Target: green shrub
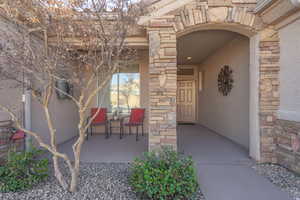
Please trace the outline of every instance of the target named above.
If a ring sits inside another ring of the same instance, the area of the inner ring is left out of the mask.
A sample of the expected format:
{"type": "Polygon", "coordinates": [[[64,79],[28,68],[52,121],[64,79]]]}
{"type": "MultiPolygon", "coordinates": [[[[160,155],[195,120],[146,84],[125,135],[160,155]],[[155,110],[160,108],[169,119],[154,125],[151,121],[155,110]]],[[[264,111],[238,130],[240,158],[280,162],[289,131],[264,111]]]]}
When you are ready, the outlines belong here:
{"type": "Polygon", "coordinates": [[[3,166],[0,166],[0,192],[14,192],[31,188],[36,184],[45,179],[48,175],[48,159],[37,159],[42,153],[42,151],[34,149],[29,152],[18,152],[20,153],[13,152],[9,153],[7,161],[3,166]]]}
{"type": "Polygon", "coordinates": [[[159,152],[145,153],[144,159],[136,159],[132,166],[132,173],[130,177],[130,184],[134,191],[140,195],[142,199],[161,200],[185,200],[191,198],[198,189],[197,175],[193,160],[189,157],[184,157],[173,151],[167,148],[165,148],[159,152]]]}

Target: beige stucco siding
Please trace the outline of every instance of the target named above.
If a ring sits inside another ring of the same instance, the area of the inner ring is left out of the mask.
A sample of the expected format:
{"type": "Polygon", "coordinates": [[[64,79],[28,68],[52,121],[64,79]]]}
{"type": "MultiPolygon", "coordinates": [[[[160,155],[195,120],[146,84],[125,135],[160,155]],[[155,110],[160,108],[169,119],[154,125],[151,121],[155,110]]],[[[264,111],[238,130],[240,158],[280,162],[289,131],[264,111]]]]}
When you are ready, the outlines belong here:
{"type": "Polygon", "coordinates": [[[140,103],[141,107],[146,109],[146,115],[144,131],[147,132],[148,128],[148,124],[149,102],[149,58],[148,51],[143,51],[141,55],[139,63],[140,63],[140,71],[141,75],[140,80],[140,92],[141,96],[140,99],[140,103]]]}
{"type": "Polygon", "coordinates": [[[205,60],[200,66],[199,70],[204,72],[203,90],[199,93],[198,116],[198,122],[202,125],[218,133],[223,135],[247,148],[249,147],[249,40],[239,35],[237,38],[227,44],[205,60]],[[229,65],[233,71],[233,78],[234,80],[232,92],[227,96],[223,96],[218,90],[218,81],[217,81],[220,70],[225,65],[229,65]]]}
{"type": "MultiPolygon", "coordinates": [[[[22,88],[18,87],[18,88],[13,87],[14,85],[15,84],[10,81],[0,81],[1,88],[0,89],[0,105],[3,105],[13,110],[17,117],[20,119],[22,118],[22,88]],[[12,86],[12,88],[9,88],[9,86],[12,86]]],[[[6,120],[11,119],[11,118],[8,113],[5,112],[0,110],[0,121],[2,120],[6,120]]]]}
{"type": "Polygon", "coordinates": [[[294,121],[300,121],[300,68],[300,18],[298,20],[284,27],[279,31],[280,37],[280,67],[280,106],[279,117],[282,119],[294,121]]]}
{"type": "MultiPolygon", "coordinates": [[[[51,101],[50,109],[54,125],[56,129],[57,135],[57,144],[60,144],[78,135],[78,123],[79,119],[78,114],[78,110],[75,104],[70,100],[58,100],[55,93],[51,101]]],[[[32,130],[38,133],[43,137],[45,141],[50,142],[50,138],[49,133],[48,126],[46,121],[44,112],[39,103],[34,100],[32,102],[32,130]]]]}
{"type": "MultiPolygon", "coordinates": [[[[17,30],[17,26],[10,22],[6,19],[0,16],[0,65],[2,67],[12,68],[11,62],[9,57],[8,57],[3,53],[1,53],[1,49],[8,49],[13,54],[18,44],[21,40],[22,36],[17,30]],[[14,41],[17,40],[17,42],[14,41]]],[[[8,81],[1,79],[3,78],[1,75],[0,88],[0,104],[9,107],[20,118],[22,114],[22,104],[21,100],[22,96],[22,87],[15,87],[18,85],[13,81],[8,81]]],[[[10,118],[7,113],[0,111],[0,120],[5,120],[10,118]]],[[[19,58],[14,58],[17,59],[19,58]]]]}
{"type": "MultiPolygon", "coordinates": [[[[50,107],[55,127],[57,131],[57,143],[61,143],[75,136],[77,132],[77,126],[78,120],[77,113],[77,109],[74,104],[74,103],[68,100],[61,101],[57,99],[56,95],[55,93],[52,99],[50,107]]],[[[22,34],[19,32],[23,30],[21,26],[17,26],[4,18],[0,17],[0,47],[5,48],[9,47],[12,51],[16,51],[22,46],[23,40],[22,34]]],[[[22,85],[17,85],[17,87],[11,87],[16,86],[13,82],[3,81],[1,82],[0,99],[0,104],[4,105],[14,110],[17,116],[20,117],[22,116],[22,85]]],[[[41,107],[38,102],[32,99],[32,113],[31,120],[32,130],[42,136],[42,137],[46,143],[50,143],[50,140],[48,132],[48,127],[46,122],[44,113],[41,107]]],[[[33,48],[39,57],[39,52],[43,51],[43,46],[44,44],[42,40],[34,35],[33,34],[31,38],[33,48]]],[[[9,67],[13,68],[20,67],[17,61],[18,57],[15,57],[15,62],[7,62],[8,57],[1,55],[0,60],[0,65],[9,67]]],[[[4,118],[8,115],[1,113],[0,118],[4,118]]]]}

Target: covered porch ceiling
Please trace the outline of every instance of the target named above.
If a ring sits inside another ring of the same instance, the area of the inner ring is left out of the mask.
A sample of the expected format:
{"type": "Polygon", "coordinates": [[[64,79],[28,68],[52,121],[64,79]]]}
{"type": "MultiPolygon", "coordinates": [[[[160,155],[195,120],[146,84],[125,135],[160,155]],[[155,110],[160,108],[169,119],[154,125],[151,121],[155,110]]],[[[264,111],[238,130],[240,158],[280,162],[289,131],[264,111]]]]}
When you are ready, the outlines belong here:
{"type": "Polygon", "coordinates": [[[199,31],[178,38],[177,48],[178,58],[178,64],[183,65],[190,65],[199,64],[203,62],[207,57],[211,55],[219,49],[239,35],[238,33],[228,31],[220,30],[207,30],[203,31],[199,31]]]}
{"type": "MultiPolygon", "coordinates": [[[[177,41],[177,61],[179,65],[193,65],[202,63],[207,57],[211,55],[219,49],[235,38],[241,34],[237,34],[239,33],[223,30],[205,30],[201,31],[195,32],[179,37],[177,41]]],[[[126,38],[126,45],[140,50],[148,50],[149,46],[149,42],[147,36],[143,35],[139,36],[135,36],[126,38]]],[[[83,43],[81,38],[65,38],[66,43],[67,42],[76,49],[81,49],[83,43]]],[[[49,44],[55,46],[57,45],[56,42],[57,41],[55,37],[49,37],[48,40],[49,44]]]]}

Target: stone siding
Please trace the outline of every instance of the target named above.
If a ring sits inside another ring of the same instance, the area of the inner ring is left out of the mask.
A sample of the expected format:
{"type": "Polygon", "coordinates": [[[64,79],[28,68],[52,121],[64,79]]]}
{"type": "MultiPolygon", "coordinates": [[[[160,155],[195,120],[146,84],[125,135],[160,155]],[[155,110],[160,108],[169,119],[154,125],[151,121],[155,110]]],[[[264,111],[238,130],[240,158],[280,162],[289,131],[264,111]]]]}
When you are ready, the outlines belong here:
{"type": "Polygon", "coordinates": [[[172,18],[162,18],[151,21],[151,25],[148,27],[149,41],[149,77],[150,75],[149,84],[150,99],[149,112],[149,151],[164,146],[171,146],[175,149],[177,149],[176,122],[176,106],[177,84],[177,65],[176,36],[173,27],[172,18]]]}
{"type": "Polygon", "coordinates": [[[277,137],[277,144],[276,153],[278,164],[283,165],[283,166],[288,168],[299,173],[300,173],[300,122],[289,121],[283,120],[277,120],[274,127],[274,133],[277,137]]]}
{"type": "Polygon", "coordinates": [[[180,32],[190,27],[201,24],[223,24],[225,23],[234,25],[239,26],[244,29],[248,29],[255,32],[260,28],[262,24],[258,17],[251,12],[251,8],[254,6],[253,2],[249,4],[250,1],[242,1],[245,3],[241,3],[241,1],[224,1],[220,0],[208,1],[198,0],[194,1],[179,9],[175,13],[175,23],[174,27],[176,32],[180,32]]]}
{"type": "Polygon", "coordinates": [[[273,128],[277,119],[277,114],[279,107],[279,72],[280,66],[279,62],[280,56],[280,51],[278,34],[275,32],[271,32],[270,36],[265,36],[270,34],[268,30],[268,34],[262,34],[262,36],[259,48],[260,50],[260,79],[259,81],[260,85],[259,90],[260,124],[261,158],[261,162],[269,162],[276,163],[276,157],[275,153],[276,145],[276,137],[273,133],[273,128]]]}

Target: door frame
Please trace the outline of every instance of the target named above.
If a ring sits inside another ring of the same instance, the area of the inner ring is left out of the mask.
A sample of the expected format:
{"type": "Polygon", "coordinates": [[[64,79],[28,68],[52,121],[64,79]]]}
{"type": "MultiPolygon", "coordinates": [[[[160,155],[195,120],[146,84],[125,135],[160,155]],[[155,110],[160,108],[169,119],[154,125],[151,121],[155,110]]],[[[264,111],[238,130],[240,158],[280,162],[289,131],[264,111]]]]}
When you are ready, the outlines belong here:
{"type": "Polygon", "coordinates": [[[192,122],[190,123],[197,123],[198,119],[198,101],[199,95],[198,90],[199,92],[198,73],[198,66],[196,65],[177,65],[178,70],[181,69],[192,69],[194,70],[194,74],[192,75],[185,75],[187,76],[181,75],[177,75],[177,81],[193,81],[195,91],[195,98],[194,96],[195,103],[194,108],[195,106],[195,120],[192,122]]]}

